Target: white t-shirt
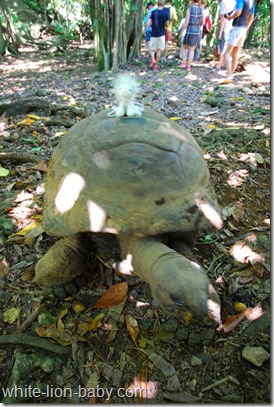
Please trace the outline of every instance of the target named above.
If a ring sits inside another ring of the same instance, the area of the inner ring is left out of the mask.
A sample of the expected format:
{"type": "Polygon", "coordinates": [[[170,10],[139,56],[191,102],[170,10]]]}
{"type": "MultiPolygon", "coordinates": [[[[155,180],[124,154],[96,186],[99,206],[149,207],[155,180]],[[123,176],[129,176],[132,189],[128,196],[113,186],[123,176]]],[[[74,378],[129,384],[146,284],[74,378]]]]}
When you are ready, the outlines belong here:
{"type": "MultiPolygon", "coordinates": [[[[236,2],[235,0],[222,0],[220,4],[220,15],[231,12],[234,9],[236,2]]],[[[225,34],[229,32],[231,30],[232,26],[233,20],[226,20],[226,23],[224,28],[224,32],[225,34]]]]}

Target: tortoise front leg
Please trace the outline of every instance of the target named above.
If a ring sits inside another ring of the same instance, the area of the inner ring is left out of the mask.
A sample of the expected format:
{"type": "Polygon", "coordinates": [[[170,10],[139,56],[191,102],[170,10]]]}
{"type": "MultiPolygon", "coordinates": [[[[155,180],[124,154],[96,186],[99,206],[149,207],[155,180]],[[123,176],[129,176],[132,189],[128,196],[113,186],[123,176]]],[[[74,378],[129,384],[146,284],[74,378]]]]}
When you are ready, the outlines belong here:
{"type": "MultiPolygon", "coordinates": [[[[122,258],[130,259],[135,273],[150,284],[153,296],[156,303],[164,309],[168,313],[188,321],[193,316],[199,319],[206,317],[208,313],[208,308],[207,304],[208,298],[209,280],[203,268],[197,263],[188,259],[157,240],[153,238],[131,238],[127,237],[119,237],[122,255],[122,258]]],[[[119,264],[115,266],[119,271],[119,264]]]]}

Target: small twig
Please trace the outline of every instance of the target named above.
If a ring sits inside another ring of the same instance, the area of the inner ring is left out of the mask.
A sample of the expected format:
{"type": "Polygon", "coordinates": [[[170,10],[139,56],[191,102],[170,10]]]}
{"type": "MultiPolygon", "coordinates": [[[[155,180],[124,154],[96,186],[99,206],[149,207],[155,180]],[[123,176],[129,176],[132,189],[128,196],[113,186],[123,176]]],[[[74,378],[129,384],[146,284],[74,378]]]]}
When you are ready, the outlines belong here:
{"type": "Polygon", "coordinates": [[[17,331],[18,332],[22,332],[26,330],[32,323],[34,321],[44,308],[45,306],[44,304],[40,304],[26,319],[20,326],[17,331]]]}
{"type": "Polygon", "coordinates": [[[209,390],[210,390],[215,387],[219,386],[228,381],[232,381],[234,384],[239,385],[241,384],[233,377],[229,375],[224,378],[215,382],[208,386],[202,389],[201,390],[202,394],[203,393],[209,390]]]}
{"type": "Polygon", "coordinates": [[[71,350],[72,349],[63,347],[57,344],[52,343],[45,339],[32,336],[25,334],[13,334],[9,335],[4,335],[0,336],[0,344],[3,345],[9,345],[16,344],[37,347],[53,352],[59,354],[67,354],[71,352],[71,350]]]}
{"type": "Polygon", "coordinates": [[[37,162],[41,161],[41,158],[34,155],[22,152],[13,152],[9,151],[7,152],[0,152],[0,162],[5,161],[9,161],[7,160],[13,161],[26,163],[27,162],[37,162]]]}
{"type": "Polygon", "coordinates": [[[246,233],[238,236],[237,236],[233,239],[225,241],[224,244],[226,246],[230,246],[234,244],[239,241],[243,240],[249,237],[250,236],[251,236],[255,233],[249,232],[246,233]]]}
{"type": "Polygon", "coordinates": [[[248,269],[253,266],[252,265],[249,261],[248,263],[244,264],[241,265],[233,269],[228,270],[229,275],[230,274],[241,271],[248,269]]]}

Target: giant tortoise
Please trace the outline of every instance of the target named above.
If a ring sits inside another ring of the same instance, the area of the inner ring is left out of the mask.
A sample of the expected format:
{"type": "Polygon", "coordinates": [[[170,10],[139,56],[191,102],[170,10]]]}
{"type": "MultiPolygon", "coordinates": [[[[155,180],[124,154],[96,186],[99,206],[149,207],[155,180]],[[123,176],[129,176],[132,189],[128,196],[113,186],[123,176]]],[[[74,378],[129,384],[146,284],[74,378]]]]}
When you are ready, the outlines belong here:
{"type": "Polygon", "coordinates": [[[89,236],[92,242],[98,242],[98,255],[118,270],[129,267],[133,272],[149,283],[155,303],[171,314],[183,319],[187,316],[202,318],[207,315],[210,282],[203,268],[189,256],[185,255],[200,230],[219,229],[223,227],[220,212],[210,180],[210,174],[201,149],[188,130],[150,109],[145,108],[142,117],[109,117],[109,109],[80,121],[71,128],[56,148],[51,158],[45,184],[45,206],[43,216],[43,227],[47,235],[62,237],[37,263],[35,281],[42,286],[61,285],[73,279],[82,273],[85,266],[86,254],[91,250],[89,236]]]}

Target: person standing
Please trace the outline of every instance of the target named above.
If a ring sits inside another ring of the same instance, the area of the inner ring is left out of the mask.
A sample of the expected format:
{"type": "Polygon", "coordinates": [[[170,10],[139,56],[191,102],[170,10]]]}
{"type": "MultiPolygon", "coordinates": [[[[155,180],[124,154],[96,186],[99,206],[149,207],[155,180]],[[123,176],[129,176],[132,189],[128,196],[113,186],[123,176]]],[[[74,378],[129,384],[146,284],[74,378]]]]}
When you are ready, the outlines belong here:
{"type": "Polygon", "coordinates": [[[169,25],[165,27],[165,43],[164,58],[167,59],[168,47],[168,43],[172,41],[172,31],[173,23],[177,22],[178,19],[177,16],[176,10],[174,6],[172,6],[172,0],[166,0],[166,2],[165,9],[169,12],[169,16],[170,20],[169,25]]]}
{"type": "Polygon", "coordinates": [[[146,7],[147,11],[146,15],[144,18],[143,22],[145,26],[145,37],[147,44],[149,53],[150,51],[150,47],[149,45],[151,36],[151,32],[152,28],[149,26],[147,26],[147,23],[150,17],[152,11],[156,9],[153,2],[149,2],[146,7]]]}
{"type": "Polygon", "coordinates": [[[236,0],[236,4],[234,9],[231,13],[223,15],[228,21],[233,20],[232,27],[225,48],[224,56],[227,72],[227,77],[219,84],[227,84],[232,82],[232,76],[236,69],[238,64],[239,54],[240,50],[243,46],[246,35],[248,30],[252,23],[254,19],[255,4],[255,0],[236,0]]]}
{"type": "Polygon", "coordinates": [[[193,60],[195,47],[198,45],[201,34],[201,28],[205,23],[205,17],[203,9],[200,5],[200,0],[193,0],[193,6],[189,7],[187,11],[186,18],[182,31],[186,29],[185,37],[184,35],[183,41],[182,58],[182,63],[178,66],[183,68],[185,67],[187,71],[191,71],[191,65],[193,60]],[[188,55],[186,54],[188,49],[188,55]],[[188,62],[186,61],[188,57],[188,62]]]}
{"type": "Polygon", "coordinates": [[[226,13],[230,13],[234,9],[235,5],[235,0],[217,0],[220,4],[220,10],[219,14],[220,16],[219,29],[218,36],[217,51],[219,55],[219,61],[216,66],[215,66],[211,69],[215,69],[220,70],[222,67],[224,63],[224,53],[225,43],[227,42],[230,30],[232,29],[232,26],[233,20],[229,20],[224,17],[226,13]]]}
{"type": "MultiPolygon", "coordinates": [[[[203,46],[206,40],[207,33],[204,33],[203,30],[203,26],[200,27],[201,31],[200,36],[196,48],[195,46],[194,55],[194,62],[199,62],[200,56],[202,50],[202,46],[203,46]]],[[[211,15],[209,9],[207,5],[207,0],[200,0],[200,5],[203,9],[205,18],[209,17],[211,21],[211,15]]]]}
{"type": "Polygon", "coordinates": [[[157,5],[158,3],[158,8],[150,13],[151,15],[148,21],[148,26],[152,27],[150,43],[151,64],[155,72],[159,70],[158,64],[161,56],[161,52],[165,50],[165,26],[169,25],[170,18],[168,13],[164,10],[165,0],[158,0],[157,5]]]}

